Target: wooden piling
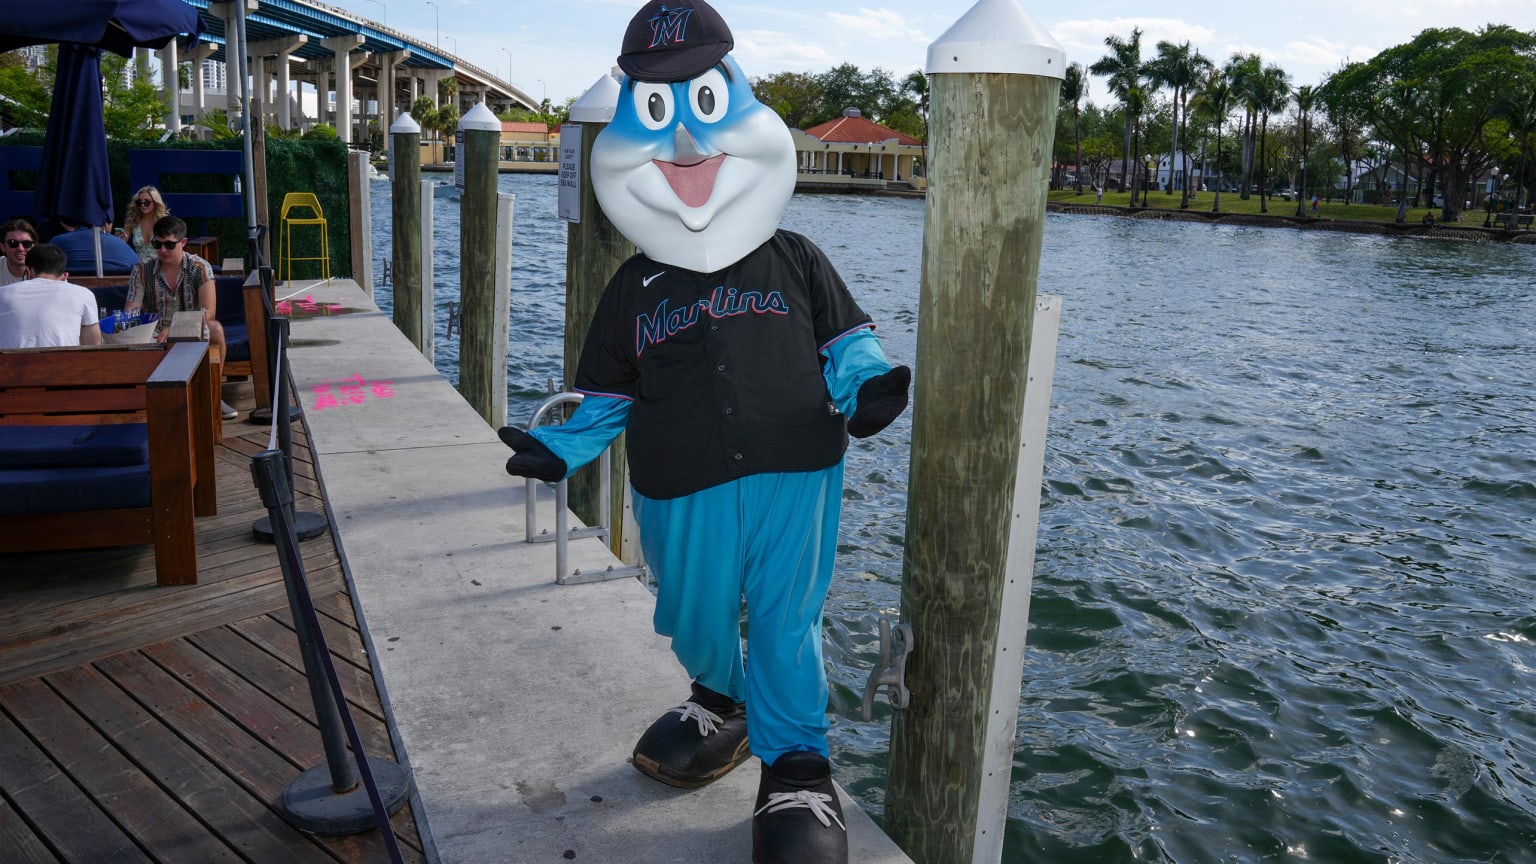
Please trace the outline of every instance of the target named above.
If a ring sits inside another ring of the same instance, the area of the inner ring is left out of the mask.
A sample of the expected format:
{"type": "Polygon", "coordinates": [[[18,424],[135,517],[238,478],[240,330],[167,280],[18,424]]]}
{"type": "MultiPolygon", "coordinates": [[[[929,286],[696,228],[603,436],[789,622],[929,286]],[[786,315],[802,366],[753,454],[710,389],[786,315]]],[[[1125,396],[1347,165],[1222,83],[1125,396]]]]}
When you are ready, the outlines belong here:
{"type": "Polygon", "coordinates": [[[893,719],[885,828],[913,859],[928,864],[972,864],[985,833],[1002,829],[978,823],[994,671],[997,667],[998,627],[1008,565],[1037,282],[1058,94],[1065,54],[1012,0],[982,0],[929,51],[931,148],[922,266],[909,496],[901,616],[913,629],[913,651],[906,668],[912,702],[893,719]]]}
{"type": "MultiPolygon", "coordinates": [[[[575,130],[579,136],[580,221],[568,222],[566,273],[567,285],[564,352],[564,373],[566,390],[572,386],[577,365],[596,306],[608,281],[620,265],[634,254],[634,247],[601,211],[594,193],[590,175],[592,143],[607,123],[583,122],[562,127],[562,141],[567,139],[567,130],[575,130]]],[[[599,479],[595,462],[572,476],[568,485],[570,508],[582,521],[590,525],[598,522],[599,479]]],[[[623,476],[625,461],[624,442],[622,436],[615,444],[612,464],[615,477],[610,479],[610,487],[615,493],[615,510],[626,486],[623,476]]],[[[609,526],[621,524],[621,512],[609,512],[609,526]]]]}
{"type": "Polygon", "coordinates": [[[391,176],[392,198],[391,278],[393,294],[393,320],[396,327],[419,349],[423,348],[422,319],[422,237],[420,175],[420,125],[407,113],[402,113],[391,127],[392,172],[391,176]]]}
{"type": "Polygon", "coordinates": [[[463,145],[457,157],[463,168],[464,186],[461,197],[460,234],[460,393],[493,428],[505,425],[506,339],[497,340],[499,318],[504,323],[508,310],[505,303],[498,305],[496,285],[498,182],[498,157],[501,123],[482,103],[477,103],[461,120],[458,128],[463,132],[463,145]],[[499,403],[503,406],[500,417],[494,407],[499,403]]]}

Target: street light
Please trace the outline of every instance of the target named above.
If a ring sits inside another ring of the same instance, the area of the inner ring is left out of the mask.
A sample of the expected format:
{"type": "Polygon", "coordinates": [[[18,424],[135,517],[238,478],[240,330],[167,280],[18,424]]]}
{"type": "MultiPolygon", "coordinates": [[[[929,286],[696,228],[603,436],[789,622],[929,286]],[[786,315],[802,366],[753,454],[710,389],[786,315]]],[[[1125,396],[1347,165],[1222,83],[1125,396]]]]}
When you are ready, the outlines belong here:
{"type": "Polygon", "coordinates": [[[501,50],[508,55],[508,75],[505,80],[510,84],[510,80],[512,76],[513,57],[510,49],[503,47],[501,50]]]}
{"type": "Polygon", "coordinates": [[[434,46],[439,47],[441,39],[440,34],[440,9],[434,0],[425,0],[426,4],[434,8],[435,31],[435,37],[434,46]]]}
{"type": "Polygon", "coordinates": [[[370,2],[380,6],[382,10],[382,19],[380,22],[387,25],[387,4],[382,0],[366,0],[366,2],[370,2]]]}

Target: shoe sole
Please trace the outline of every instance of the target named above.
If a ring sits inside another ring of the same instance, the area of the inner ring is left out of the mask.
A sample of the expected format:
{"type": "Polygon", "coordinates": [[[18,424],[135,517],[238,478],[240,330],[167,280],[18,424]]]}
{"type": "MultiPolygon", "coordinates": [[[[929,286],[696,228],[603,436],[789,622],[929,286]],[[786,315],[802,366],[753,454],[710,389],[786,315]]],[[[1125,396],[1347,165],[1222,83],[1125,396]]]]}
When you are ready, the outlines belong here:
{"type": "Polygon", "coordinates": [[[633,763],[636,769],[648,777],[675,788],[694,789],[708,785],[724,776],[752,756],[749,741],[744,740],[740,748],[730,762],[708,775],[702,776],[684,776],[667,773],[666,769],[656,761],[638,753],[633,754],[633,763]]]}

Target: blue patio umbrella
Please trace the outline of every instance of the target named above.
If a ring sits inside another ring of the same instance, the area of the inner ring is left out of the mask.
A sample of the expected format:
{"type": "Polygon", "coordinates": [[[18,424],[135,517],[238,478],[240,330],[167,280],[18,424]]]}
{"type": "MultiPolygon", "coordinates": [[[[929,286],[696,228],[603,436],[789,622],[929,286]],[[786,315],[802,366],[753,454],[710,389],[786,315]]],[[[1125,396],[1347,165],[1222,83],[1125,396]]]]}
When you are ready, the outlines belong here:
{"type": "Polygon", "coordinates": [[[32,212],[40,219],[60,218],[76,225],[101,225],[113,220],[113,205],[104,120],[99,49],[75,43],[63,43],[59,49],[52,105],[32,212]]]}
{"type": "Polygon", "coordinates": [[[0,16],[0,51],[40,44],[60,43],[53,102],[46,134],[33,213],[41,220],[60,216],[73,223],[97,225],[111,221],[113,210],[102,109],[100,53],[103,48],[130,58],[135,47],[161,48],[181,34],[189,34],[189,45],[195,44],[204,27],[199,11],[182,0],[58,0],[30,5],[25,14],[0,16]]]}

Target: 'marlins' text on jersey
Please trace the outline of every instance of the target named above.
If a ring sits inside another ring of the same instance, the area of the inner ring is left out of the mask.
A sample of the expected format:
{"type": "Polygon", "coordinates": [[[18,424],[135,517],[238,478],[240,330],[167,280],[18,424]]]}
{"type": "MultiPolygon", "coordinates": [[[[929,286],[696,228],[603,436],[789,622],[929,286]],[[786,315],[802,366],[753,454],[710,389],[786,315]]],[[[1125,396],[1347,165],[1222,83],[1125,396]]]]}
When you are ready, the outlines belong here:
{"type": "Polygon", "coordinates": [[[670,337],[697,324],[701,311],[716,319],[748,314],[765,314],[788,315],[790,310],[781,293],[776,290],[766,294],[756,291],[739,292],[736,288],[716,286],[708,297],[675,309],[669,309],[669,299],[663,299],[652,314],[637,315],[635,352],[637,357],[643,354],[646,347],[658,344],[670,337]]]}

